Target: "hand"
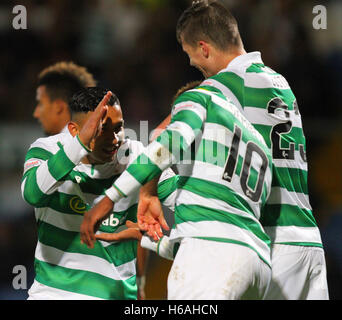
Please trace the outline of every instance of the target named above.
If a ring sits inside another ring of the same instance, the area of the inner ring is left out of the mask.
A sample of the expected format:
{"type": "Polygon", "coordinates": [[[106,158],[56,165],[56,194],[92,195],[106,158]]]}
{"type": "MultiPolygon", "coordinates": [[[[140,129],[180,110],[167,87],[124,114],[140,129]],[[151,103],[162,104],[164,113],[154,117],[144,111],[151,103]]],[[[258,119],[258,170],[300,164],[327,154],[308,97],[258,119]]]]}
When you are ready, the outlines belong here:
{"type": "Polygon", "coordinates": [[[107,104],[110,99],[112,95],[112,91],[108,91],[89,118],[88,119],[82,128],[79,134],[79,138],[83,144],[89,147],[90,142],[96,137],[101,130],[102,121],[104,118],[107,112],[108,108],[107,104]]]}
{"type": "Polygon", "coordinates": [[[82,224],[80,229],[81,239],[81,243],[86,244],[89,248],[93,248],[96,240],[95,233],[99,226],[102,221],[112,212],[114,204],[106,195],[102,200],[95,205],[91,210],[85,212],[82,224]]]}
{"type": "Polygon", "coordinates": [[[158,197],[156,196],[150,196],[148,197],[141,194],[140,195],[137,214],[138,225],[141,230],[146,231],[149,236],[157,242],[163,235],[162,228],[165,230],[169,230],[169,228],[163,214],[162,207],[158,197]]]}
{"type": "Polygon", "coordinates": [[[127,220],[126,223],[127,229],[117,233],[106,233],[96,234],[95,236],[97,240],[101,240],[109,242],[115,241],[132,240],[138,240],[140,241],[142,237],[142,233],[141,233],[137,223],[133,223],[132,221],[127,220]]]}

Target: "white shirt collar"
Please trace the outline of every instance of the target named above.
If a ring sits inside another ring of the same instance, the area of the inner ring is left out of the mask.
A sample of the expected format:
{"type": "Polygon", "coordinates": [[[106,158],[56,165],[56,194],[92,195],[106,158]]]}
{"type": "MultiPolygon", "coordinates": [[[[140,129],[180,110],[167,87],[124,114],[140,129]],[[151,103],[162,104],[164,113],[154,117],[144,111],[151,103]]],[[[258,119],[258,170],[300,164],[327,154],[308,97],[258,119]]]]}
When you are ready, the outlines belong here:
{"type": "Polygon", "coordinates": [[[229,71],[233,69],[238,68],[240,69],[242,65],[243,65],[247,66],[252,64],[253,63],[260,63],[264,64],[261,58],[261,54],[259,51],[255,51],[253,52],[252,52],[240,55],[233,59],[228,65],[226,65],[228,66],[217,73],[225,72],[229,71]]]}

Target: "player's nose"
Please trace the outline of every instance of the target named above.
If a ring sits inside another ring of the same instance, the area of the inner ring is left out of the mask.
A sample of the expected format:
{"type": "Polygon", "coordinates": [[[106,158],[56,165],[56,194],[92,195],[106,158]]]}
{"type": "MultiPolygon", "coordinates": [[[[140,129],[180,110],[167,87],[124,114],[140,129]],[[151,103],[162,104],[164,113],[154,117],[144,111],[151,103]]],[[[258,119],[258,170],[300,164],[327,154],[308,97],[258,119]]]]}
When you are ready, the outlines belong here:
{"type": "Polygon", "coordinates": [[[39,108],[40,107],[36,106],[33,113],[33,117],[36,119],[39,119],[40,111],[39,112],[39,108]]]}

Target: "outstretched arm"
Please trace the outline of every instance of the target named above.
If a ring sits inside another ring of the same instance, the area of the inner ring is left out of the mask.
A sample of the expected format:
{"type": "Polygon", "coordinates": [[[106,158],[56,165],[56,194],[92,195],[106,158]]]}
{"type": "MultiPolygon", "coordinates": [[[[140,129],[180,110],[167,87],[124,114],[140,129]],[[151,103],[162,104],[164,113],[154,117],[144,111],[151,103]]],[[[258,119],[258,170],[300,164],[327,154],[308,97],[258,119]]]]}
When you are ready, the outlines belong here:
{"type": "MultiPolygon", "coordinates": [[[[192,92],[183,94],[177,99],[173,109],[171,124],[167,128],[158,138],[147,146],[145,152],[139,155],[136,160],[132,163],[128,167],[115,182],[113,186],[106,191],[106,197],[103,199],[88,212],[89,215],[95,214],[98,217],[105,216],[109,213],[104,211],[107,208],[100,202],[107,202],[112,201],[112,206],[116,202],[139,189],[146,183],[162,173],[166,169],[178,161],[181,157],[181,153],[184,154],[194,140],[202,131],[203,123],[206,117],[206,96],[192,92]]],[[[81,227],[81,236],[83,242],[92,247],[95,240],[94,234],[98,221],[93,219],[86,219],[81,227]]]]}

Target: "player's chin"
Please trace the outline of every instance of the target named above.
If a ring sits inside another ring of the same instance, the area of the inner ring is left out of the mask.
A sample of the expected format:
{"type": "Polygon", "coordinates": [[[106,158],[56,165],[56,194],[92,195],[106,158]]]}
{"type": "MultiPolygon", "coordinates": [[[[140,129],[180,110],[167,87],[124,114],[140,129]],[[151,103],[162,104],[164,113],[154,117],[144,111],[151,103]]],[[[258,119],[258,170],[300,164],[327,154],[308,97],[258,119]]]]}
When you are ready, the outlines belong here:
{"type": "Polygon", "coordinates": [[[114,160],[115,157],[117,153],[118,149],[114,149],[116,150],[108,151],[102,150],[101,154],[100,158],[101,157],[104,162],[109,162],[113,160],[114,160]]]}

